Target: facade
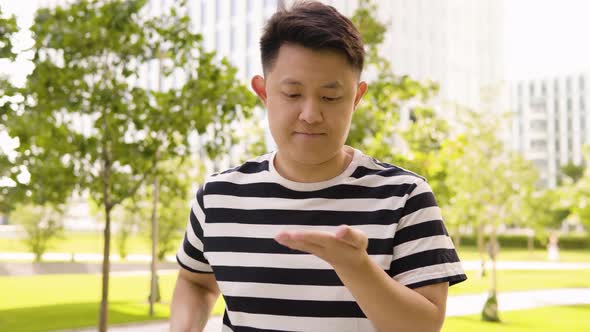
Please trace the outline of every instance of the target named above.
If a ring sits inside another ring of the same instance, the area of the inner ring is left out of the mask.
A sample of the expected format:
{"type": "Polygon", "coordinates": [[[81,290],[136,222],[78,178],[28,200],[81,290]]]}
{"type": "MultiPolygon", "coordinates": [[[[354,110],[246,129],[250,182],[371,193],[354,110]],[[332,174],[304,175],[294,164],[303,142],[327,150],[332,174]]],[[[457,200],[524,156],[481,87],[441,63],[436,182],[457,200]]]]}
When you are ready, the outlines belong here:
{"type": "Polygon", "coordinates": [[[512,148],[522,153],[525,157],[533,162],[540,171],[542,185],[552,188],[557,185],[561,167],[569,163],[580,165],[584,162],[583,155],[583,146],[590,144],[590,70],[589,72],[518,82],[511,87],[510,94],[510,105],[514,114],[511,132],[512,142],[512,148]]]}
{"type": "MultiPolygon", "coordinates": [[[[389,60],[395,73],[399,75],[407,75],[421,81],[431,80],[440,84],[440,91],[436,102],[445,115],[453,115],[453,111],[457,106],[480,110],[485,107],[501,112],[507,111],[504,85],[503,38],[502,34],[503,14],[503,1],[493,0],[448,0],[442,1],[420,0],[392,0],[388,1],[374,1],[378,6],[379,20],[387,24],[388,30],[382,48],[382,55],[389,60]]],[[[323,2],[333,5],[346,15],[350,17],[358,5],[358,0],[327,0],[323,2]]]]}
{"type": "Polygon", "coordinates": [[[214,1],[200,0],[191,2],[191,15],[195,24],[196,31],[200,32],[203,36],[205,47],[208,51],[216,51],[220,57],[227,57],[232,64],[238,68],[238,76],[246,82],[252,76],[263,71],[260,62],[259,39],[264,23],[276,10],[280,0],[218,0],[214,1]]]}
{"type": "MultiPolygon", "coordinates": [[[[383,54],[392,64],[394,71],[400,75],[408,75],[417,80],[431,80],[440,83],[440,91],[437,102],[444,111],[458,106],[481,110],[483,103],[500,111],[506,111],[503,83],[502,16],[502,1],[492,0],[449,0],[441,1],[419,0],[391,0],[374,2],[378,5],[379,21],[387,23],[388,31],[381,50],[383,54]]],[[[191,12],[196,24],[196,29],[203,34],[207,49],[216,51],[222,56],[226,56],[239,70],[240,77],[247,81],[252,75],[262,72],[259,57],[258,41],[264,22],[280,6],[293,4],[294,0],[218,0],[214,1],[200,0],[194,2],[191,12]]],[[[324,3],[332,5],[344,14],[350,17],[358,6],[358,0],[323,0],[324,3]]]]}

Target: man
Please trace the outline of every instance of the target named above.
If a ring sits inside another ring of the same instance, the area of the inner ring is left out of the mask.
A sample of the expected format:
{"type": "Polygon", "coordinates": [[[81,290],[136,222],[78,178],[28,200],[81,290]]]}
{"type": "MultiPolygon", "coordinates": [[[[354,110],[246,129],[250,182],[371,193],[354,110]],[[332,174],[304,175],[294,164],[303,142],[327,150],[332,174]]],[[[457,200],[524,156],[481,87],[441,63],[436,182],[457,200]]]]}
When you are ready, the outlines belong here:
{"type": "Polygon", "coordinates": [[[426,181],[418,175],[392,165],[382,163],[345,144],[352,114],[367,89],[367,83],[360,81],[364,52],[359,33],[352,23],[333,8],[316,2],[301,2],[290,9],[277,12],[268,22],[261,40],[261,49],[264,77],[256,76],[251,81],[252,87],[268,110],[270,128],[278,150],[251,160],[236,168],[211,176],[199,190],[191,212],[185,238],[177,256],[181,268],[174,293],[171,308],[171,331],[200,331],[205,325],[212,306],[221,291],[225,300],[224,331],[439,331],[444,321],[448,286],[466,279],[431,190],[426,181]]]}

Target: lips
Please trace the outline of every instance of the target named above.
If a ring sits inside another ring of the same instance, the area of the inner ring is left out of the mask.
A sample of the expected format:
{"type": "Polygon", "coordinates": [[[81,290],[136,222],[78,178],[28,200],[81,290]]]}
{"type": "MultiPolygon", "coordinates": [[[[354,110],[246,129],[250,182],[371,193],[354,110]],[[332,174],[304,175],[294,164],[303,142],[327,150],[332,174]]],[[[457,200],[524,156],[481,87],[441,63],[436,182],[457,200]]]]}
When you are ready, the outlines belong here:
{"type": "Polygon", "coordinates": [[[325,133],[321,133],[307,132],[297,132],[296,130],[295,134],[298,135],[311,136],[309,137],[321,136],[325,135],[325,133]]]}

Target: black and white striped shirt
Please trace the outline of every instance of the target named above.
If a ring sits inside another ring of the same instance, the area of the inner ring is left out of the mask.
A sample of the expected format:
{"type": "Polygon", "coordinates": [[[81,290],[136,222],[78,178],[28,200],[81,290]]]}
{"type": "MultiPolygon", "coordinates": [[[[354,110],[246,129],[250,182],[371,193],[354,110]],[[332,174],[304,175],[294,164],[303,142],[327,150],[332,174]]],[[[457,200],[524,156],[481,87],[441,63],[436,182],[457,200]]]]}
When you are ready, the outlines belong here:
{"type": "Polygon", "coordinates": [[[281,177],[273,167],[274,153],[263,155],[240,166],[210,177],[197,193],[190,215],[184,240],[177,254],[177,260],[183,268],[195,272],[214,274],[226,303],[223,331],[376,331],[329,264],[315,256],[286,248],[275,241],[274,236],[281,230],[317,230],[333,232],[340,224],[347,224],[364,232],[369,238],[368,255],[395,280],[411,288],[442,282],[457,283],[466,279],[463,269],[443,223],[440,211],[430,187],[424,179],[413,173],[392,165],[381,163],[355,149],[353,160],[342,174],[327,181],[312,183],[294,182],[281,177]]]}

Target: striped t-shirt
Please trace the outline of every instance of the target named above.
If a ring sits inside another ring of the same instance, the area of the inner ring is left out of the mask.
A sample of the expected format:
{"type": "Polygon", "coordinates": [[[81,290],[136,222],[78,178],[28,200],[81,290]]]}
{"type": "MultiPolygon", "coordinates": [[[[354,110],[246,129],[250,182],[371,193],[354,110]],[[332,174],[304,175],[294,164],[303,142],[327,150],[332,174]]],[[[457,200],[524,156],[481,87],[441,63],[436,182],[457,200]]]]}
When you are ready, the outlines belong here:
{"type": "Polygon", "coordinates": [[[273,165],[275,153],[266,154],[227,171],[211,176],[199,190],[191,210],[184,241],[177,254],[177,260],[182,267],[193,272],[213,273],[226,303],[222,331],[376,331],[329,264],[317,257],[284,247],[274,240],[274,235],[283,230],[317,230],[334,232],[339,225],[346,224],[364,232],[369,238],[368,253],[371,259],[380,266],[395,280],[411,288],[442,282],[457,283],[466,279],[461,264],[443,223],[440,210],[429,185],[420,176],[398,167],[377,161],[355,149],[353,159],[345,171],[338,176],[323,182],[301,183],[288,180],[279,175],[273,165]]]}

